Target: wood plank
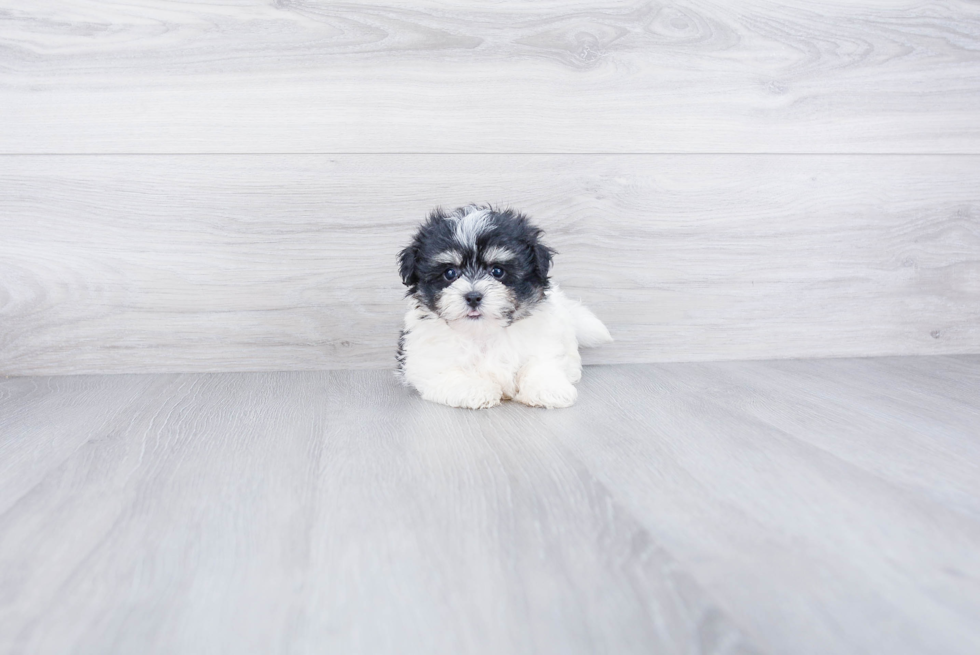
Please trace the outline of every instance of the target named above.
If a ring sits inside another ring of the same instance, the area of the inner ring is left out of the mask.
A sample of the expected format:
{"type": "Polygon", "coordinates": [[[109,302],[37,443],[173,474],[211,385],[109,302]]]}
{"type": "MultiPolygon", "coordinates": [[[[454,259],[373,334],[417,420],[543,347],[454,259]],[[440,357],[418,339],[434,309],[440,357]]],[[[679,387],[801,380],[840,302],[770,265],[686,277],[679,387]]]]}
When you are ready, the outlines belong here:
{"type": "Polygon", "coordinates": [[[23,2],[2,0],[0,27],[0,153],[480,152],[660,153],[665,152],[980,153],[980,6],[966,0],[930,2],[762,0],[716,1],[685,0],[667,5],[605,0],[524,3],[516,0],[473,3],[413,2],[412,6],[261,1],[173,3],[160,0],[23,2]]]}
{"type": "Polygon", "coordinates": [[[546,440],[527,440],[534,413],[470,413],[425,403],[397,384],[389,371],[207,375],[28,378],[0,380],[0,444],[9,434],[11,416],[42,454],[48,441],[84,438],[72,458],[56,462],[42,478],[15,491],[19,499],[0,514],[0,650],[11,653],[335,652],[340,653],[754,653],[750,642],[594,480],[583,464],[546,440]],[[100,410],[106,422],[71,425],[71,417],[89,416],[89,406],[100,410]],[[133,385],[147,390],[134,401],[133,385]]]}
{"type": "Polygon", "coordinates": [[[980,647],[980,505],[980,383],[949,373],[976,365],[976,357],[955,368],[929,357],[892,359],[886,367],[872,360],[699,363],[589,368],[582,382],[579,403],[572,411],[543,413],[542,428],[589,466],[596,476],[766,651],[776,653],[975,653],[980,647]],[[949,399],[947,389],[972,390],[972,403],[949,399]],[[905,371],[932,370],[929,382],[906,378],[905,371]]]}
{"type": "Polygon", "coordinates": [[[130,419],[127,407],[139,403],[143,395],[153,396],[169,383],[166,376],[130,376],[125,378],[107,377],[91,378],[69,377],[56,379],[37,377],[0,384],[0,485],[0,516],[66,461],[77,454],[94,435],[115,433],[125,429],[130,419]],[[38,421],[43,421],[43,437],[38,434],[38,421]]]}
{"type": "Polygon", "coordinates": [[[396,652],[823,653],[973,654],[980,646],[980,382],[977,356],[608,366],[587,369],[577,406],[556,412],[510,404],[488,411],[456,410],[426,403],[382,371],[93,376],[0,379],[0,462],[14,461],[0,477],[0,645],[3,652],[396,652]]]}
{"type": "Polygon", "coordinates": [[[559,250],[554,277],[570,294],[583,298],[610,327],[617,343],[586,353],[589,363],[980,352],[980,196],[980,157],[966,156],[342,156],[162,156],[0,157],[0,373],[13,374],[366,368],[391,366],[403,305],[394,257],[431,206],[486,200],[524,209],[547,230],[549,242],[559,250]]]}

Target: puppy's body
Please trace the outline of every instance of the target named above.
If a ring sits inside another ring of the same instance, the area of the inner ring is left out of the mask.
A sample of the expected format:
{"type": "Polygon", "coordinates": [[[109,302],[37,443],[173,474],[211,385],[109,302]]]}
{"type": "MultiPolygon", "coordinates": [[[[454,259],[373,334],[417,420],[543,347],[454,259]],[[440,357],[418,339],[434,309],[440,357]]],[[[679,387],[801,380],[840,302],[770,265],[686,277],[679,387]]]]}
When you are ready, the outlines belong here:
{"type": "Polygon", "coordinates": [[[528,405],[547,407],[566,407],[574,403],[578,394],[573,384],[581,379],[581,360],[578,350],[579,345],[597,345],[609,340],[608,331],[586,308],[567,298],[558,288],[551,288],[530,315],[507,326],[469,323],[448,323],[413,302],[406,315],[402,343],[403,360],[402,376],[428,400],[458,407],[482,408],[497,405],[503,399],[511,398],[528,405]]]}
{"type": "Polygon", "coordinates": [[[606,328],[591,312],[550,284],[547,276],[552,252],[539,242],[540,230],[530,225],[525,217],[512,211],[500,212],[474,205],[447,214],[434,212],[418,232],[412,244],[401,253],[401,274],[409,290],[409,306],[399,346],[399,369],[403,379],[417,389],[425,399],[457,407],[486,408],[510,398],[529,405],[547,407],[567,407],[574,403],[577,393],[574,384],[582,377],[578,345],[593,346],[612,340],[606,328]]]}

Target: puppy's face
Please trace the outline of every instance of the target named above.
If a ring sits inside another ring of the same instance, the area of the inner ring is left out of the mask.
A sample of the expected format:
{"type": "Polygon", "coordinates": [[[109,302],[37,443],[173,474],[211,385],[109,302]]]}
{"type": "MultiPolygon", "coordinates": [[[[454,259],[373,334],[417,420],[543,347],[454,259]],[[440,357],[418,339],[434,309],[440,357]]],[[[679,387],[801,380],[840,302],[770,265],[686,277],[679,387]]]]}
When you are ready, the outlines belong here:
{"type": "Polygon", "coordinates": [[[511,210],[497,211],[485,206],[470,205],[448,213],[436,209],[419,229],[410,245],[400,253],[400,271],[403,282],[420,304],[439,317],[451,323],[507,325],[529,314],[535,305],[542,300],[547,287],[552,251],[538,241],[542,231],[531,225],[524,216],[511,210]]]}

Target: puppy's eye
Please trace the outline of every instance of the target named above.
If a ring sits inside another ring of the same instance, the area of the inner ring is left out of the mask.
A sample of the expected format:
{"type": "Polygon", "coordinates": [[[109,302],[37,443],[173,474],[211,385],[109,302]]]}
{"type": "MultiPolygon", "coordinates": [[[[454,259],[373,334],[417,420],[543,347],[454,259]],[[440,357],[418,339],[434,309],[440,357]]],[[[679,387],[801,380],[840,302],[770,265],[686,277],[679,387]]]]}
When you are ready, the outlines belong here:
{"type": "Polygon", "coordinates": [[[448,268],[443,275],[447,280],[455,280],[458,276],[458,271],[453,268],[448,268]]]}
{"type": "Polygon", "coordinates": [[[499,267],[495,266],[490,270],[490,274],[497,279],[501,279],[504,275],[504,270],[499,267]]]}

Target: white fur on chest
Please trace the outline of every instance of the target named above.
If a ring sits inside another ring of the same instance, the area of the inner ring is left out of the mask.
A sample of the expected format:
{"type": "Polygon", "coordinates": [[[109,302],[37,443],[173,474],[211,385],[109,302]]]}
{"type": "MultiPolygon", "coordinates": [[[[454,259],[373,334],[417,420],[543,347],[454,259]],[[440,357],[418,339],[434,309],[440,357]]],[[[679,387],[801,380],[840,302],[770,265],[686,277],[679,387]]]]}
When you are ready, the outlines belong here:
{"type": "Polygon", "coordinates": [[[585,312],[605,331],[604,327],[581,305],[567,299],[561,291],[554,287],[529,316],[506,326],[487,320],[447,322],[412,304],[405,318],[403,378],[427,399],[459,407],[488,407],[499,403],[501,399],[513,398],[527,404],[550,407],[568,406],[574,402],[576,394],[572,385],[581,378],[581,362],[576,335],[578,312],[585,312]]]}

